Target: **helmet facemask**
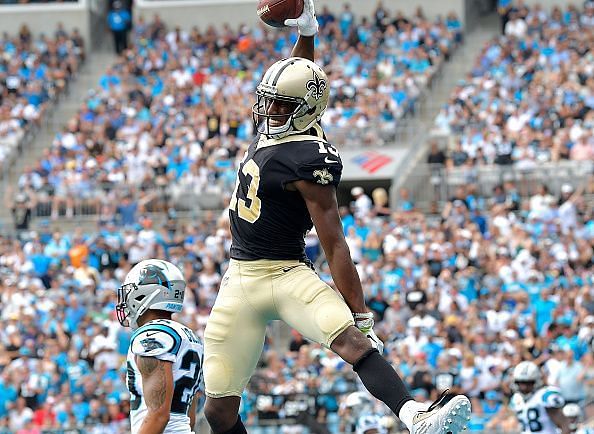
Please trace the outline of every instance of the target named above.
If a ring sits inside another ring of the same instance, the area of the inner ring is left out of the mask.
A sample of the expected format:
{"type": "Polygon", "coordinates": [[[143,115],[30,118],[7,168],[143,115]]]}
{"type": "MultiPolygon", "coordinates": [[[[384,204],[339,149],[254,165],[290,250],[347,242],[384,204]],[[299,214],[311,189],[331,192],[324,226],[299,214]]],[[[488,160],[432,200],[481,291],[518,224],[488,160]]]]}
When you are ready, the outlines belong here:
{"type": "Polygon", "coordinates": [[[536,387],[536,382],[532,381],[515,381],[514,383],[515,389],[517,392],[521,394],[525,398],[531,395],[535,391],[536,387]]]}
{"type": "Polygon", "coordinates": [[[160,288],[156,285],[149,285],[153,288],[148,288],[147,285],[141,291],[135,283],[129,283],[121,286],[118,290],[118,303],[116,306],[116,315],[118,320],[122,326],[136,329],[138,325],[137,321],[149,308],[151,301],[160,293],[160,288]]]}
{"type": "Polygon", "coordinates": [[[261,90],[261,85],[256,92],[257,100],[252,109],[254,125],[258,132],[270,138],[279,139],[291,134],[299,133],[296,127],[294,121],[308,112],[309,108],[303,99],[296,97],[289,97],[271,94],[261,90]],[[271,107],[275,102],[279,105],[293,105],[292,110],[288,113],[271,113],[271,107]],[[278,121],[279,125],[273,125],[278,121]]]}

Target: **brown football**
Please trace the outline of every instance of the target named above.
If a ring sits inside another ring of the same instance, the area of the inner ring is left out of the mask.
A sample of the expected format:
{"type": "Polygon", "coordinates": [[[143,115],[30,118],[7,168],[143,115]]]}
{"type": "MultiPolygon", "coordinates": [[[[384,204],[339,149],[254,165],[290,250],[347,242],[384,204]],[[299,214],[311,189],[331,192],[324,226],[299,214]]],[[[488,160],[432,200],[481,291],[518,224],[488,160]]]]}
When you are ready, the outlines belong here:
{"type": "Polygon", "coordinates": [[[260,19],[269,26],[276,27],[285,27],[284,22],[286,19],[297,18],[302,14],[304,8],[304,4],[303,0],[260,0],[258,4],[257,13],[260,19]]]}

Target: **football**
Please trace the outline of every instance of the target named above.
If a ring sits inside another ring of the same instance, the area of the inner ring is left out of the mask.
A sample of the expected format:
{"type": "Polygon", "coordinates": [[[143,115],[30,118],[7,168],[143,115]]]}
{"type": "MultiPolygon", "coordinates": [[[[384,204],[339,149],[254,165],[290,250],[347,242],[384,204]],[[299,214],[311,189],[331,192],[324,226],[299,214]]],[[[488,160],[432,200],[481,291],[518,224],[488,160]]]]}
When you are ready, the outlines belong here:
{"type": "Polygon", "coordinates": [[[281,27],[285,27],[284,22],[286,19],[297,18],[302,14],[304,8],[304,4],[303,0],[260,0],[258,4],[257,13],[260,19],[269,26],[280,28],[281,27]]]}

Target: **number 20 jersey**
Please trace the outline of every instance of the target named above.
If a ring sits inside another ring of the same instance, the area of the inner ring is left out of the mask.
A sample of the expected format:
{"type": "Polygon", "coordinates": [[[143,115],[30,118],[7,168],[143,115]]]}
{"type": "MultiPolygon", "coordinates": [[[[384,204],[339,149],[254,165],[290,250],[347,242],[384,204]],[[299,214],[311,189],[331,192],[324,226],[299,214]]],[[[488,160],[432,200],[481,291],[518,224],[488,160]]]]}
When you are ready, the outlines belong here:
{"type": "Polygon", "coordinates": [[[229,205],[232,237],[231,258],[241,260],[256,260],[261,259],[306,261],[304,236],[312,227],[312,221],[304,200],[300,193],[286,188],[287,184],[300,180],[308,181],[322,185],[338,186],[342,172],[342,162],[336,149],[326,141],[320,126],[316,125],[308,131],[280,139],[269,139],[263,135],[258,135],[249,147],[239,168],[236,189],[229,205]]]}
{"type": "Polygon", "coordinates": [[[549,417],[546,410],[551,408],[562,409],[565,403],[558,389],[553,387],[547,386],[539,389],[526,399],[520,393],[515,393],[510,400],[510,407],[516,414],[516,416],[522,427],[522,434],[525,434],[537,432],[543,434],[555,434],[559,431],[557,427],[549,417]]]}
{"type": "Polygon", "coordinates": [[[148,322],[136,330],[132,337],[127,357],[127,384],[131,397],[130,406],[131,430],[132,434],[138,432],[147,413],[147,408],[142,387],[142,377],[135,360],[136,356],[152,357],[173,363],[172,369],[174,388],[170,418],[164,432],[165,434],[182,433],[192,433],[188,412],[194,396],[199,390],[203,390],[203,377],[202,373],[203,359],[203,344],[193,331],[177,322],[163,319],[148,322]]]}

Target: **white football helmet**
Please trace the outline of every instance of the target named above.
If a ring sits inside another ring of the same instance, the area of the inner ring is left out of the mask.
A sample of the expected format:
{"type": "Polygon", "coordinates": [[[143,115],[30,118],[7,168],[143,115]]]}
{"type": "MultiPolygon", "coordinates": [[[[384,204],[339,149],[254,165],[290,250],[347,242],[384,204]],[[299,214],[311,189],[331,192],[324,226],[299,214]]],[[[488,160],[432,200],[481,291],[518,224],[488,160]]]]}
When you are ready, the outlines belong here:
{"type": "Polygon", "coordinates": [[[182,311],[186,282],[180,269],[169,262],[156,259],[148,259],[140,262],[129,271],[122,286],[118,290],[118,303],[116,307],[117,318],[121,325],[131,327],[135,330],[138,326],[137,319],[149,309],[171,312],[178,312],[182,311]]]}
{"type": "Polygon", "coordinates": [[[524,395],[530,394],[531,393],[542,385],[542,376],[539,368],[533,361],[523,361],[516,366],[513,372],[513,381],[515,389],[524,395]]]}
{"type": "Polygon", "coordinates": [[[254,124],[258,131],[269,138],[278,139],[292,134],[296,134],[307,130],[320,120],[327,106],[329,97],[329,81],[327,76],[320,66],[307,59],[298,57],[292,57],[275,62],[265,73],[256,91],[257,101],[252,108],[254,124]],[[271,106],[275,100],[290,103],[294,106],[290,113],[280,114],[272,114],[268,113],[271,106]]]}
{"type": "Polygon", "coordinates": [[[383,426],[381,416],[373,414],[369,414],[360,417],[357,423],[356,428],[356,434],[367,434],[373,430],[380,434],[385,434],[386,430],[383,426]]]}
{"type": "Polygon", "coordinates": [[[564,415],[569,421],[569,426],[572,432],[578,430],[578,425],[582,418],[582,411],[580,407],[576,403],[572,403],[564,406],[562,411],[564,415]]]}

